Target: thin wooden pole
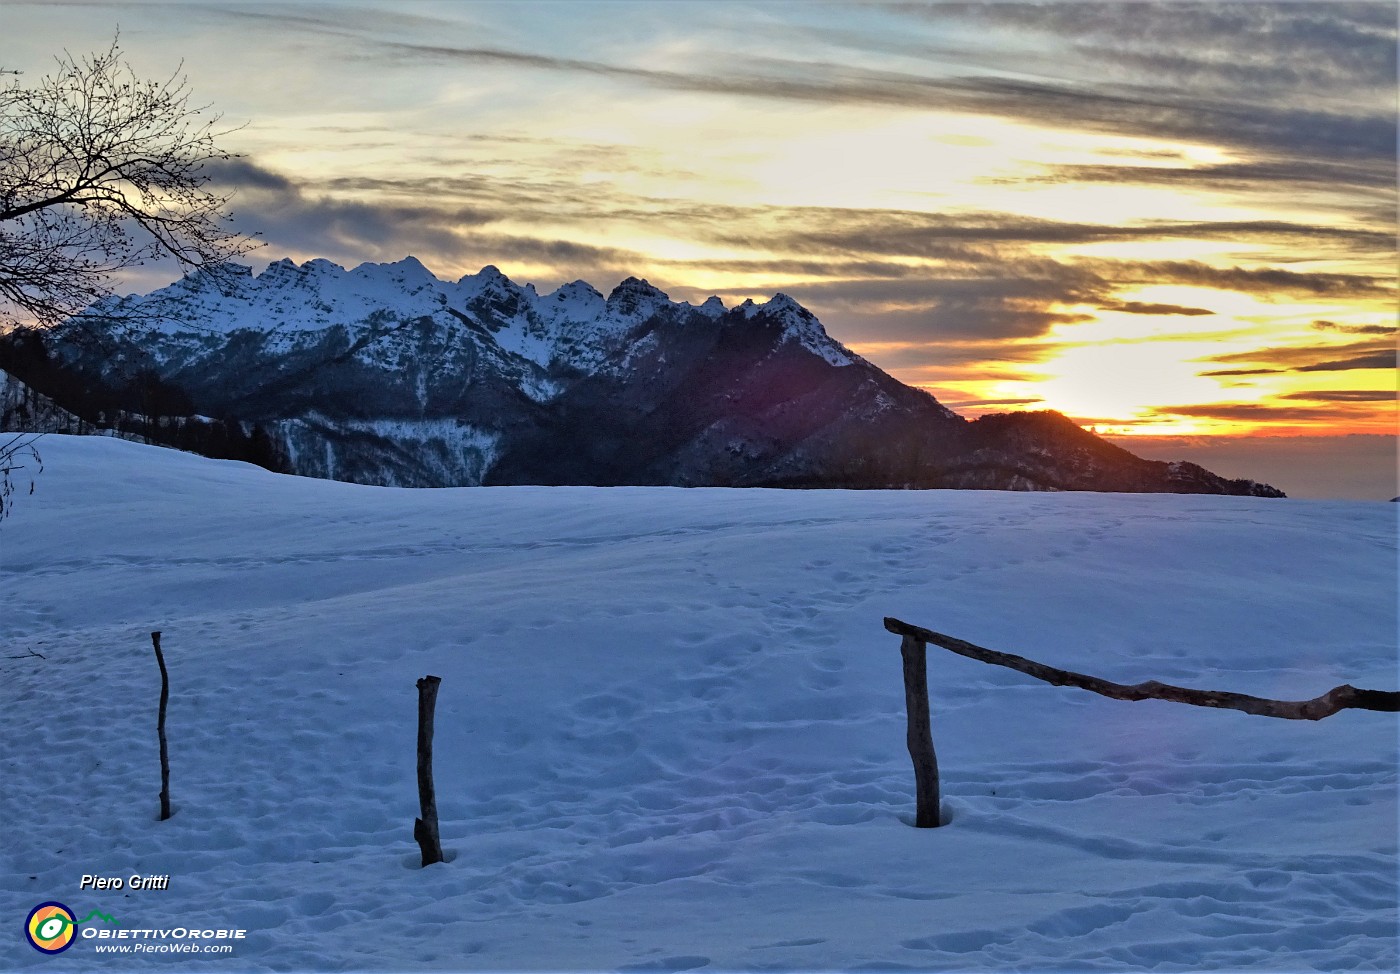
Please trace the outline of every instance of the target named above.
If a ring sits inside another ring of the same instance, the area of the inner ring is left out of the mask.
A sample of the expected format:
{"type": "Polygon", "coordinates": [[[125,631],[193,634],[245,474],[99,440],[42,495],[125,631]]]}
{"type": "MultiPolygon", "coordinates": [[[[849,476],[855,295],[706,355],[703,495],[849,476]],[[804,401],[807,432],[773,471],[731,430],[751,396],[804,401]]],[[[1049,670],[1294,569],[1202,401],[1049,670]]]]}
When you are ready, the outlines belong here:
{"type": "Polygon", "coordinates": [[[914,767],[916,790],[916,815],[915,826],[919,828],[934,828],[940,825],[940,792],[937,762],[932,739],[927,680],[926,643],[915,636],[906,634],[902,637],[901,650],[906,698],[907,722],[907,745],[914,767]]]}
{"type": "Polygon", "coordinates": [[[161,769],[161,783],[160,800],[161,806],[160,821],[168,820],[171,816],[169,786],[169,771],[168,748],[166,732],[166,717],[169,694],[169,684],[168,673],[161,649],[161,633],[154,630],[151,634],[155,654],[158,664],[162,681],[158,715],[158,732],[161,769]]]}
{"type": "Polygon", "coordinates": [[[435,704],[440,681],[438,676],[428,675],[416,682],[419,694],[417,753],[417,771],[420,805],[420,817],[415,820],[413,834],[420,847],[423,867],[444,861],[439,835],[439,828],[432,769],[432,746],[435,704]]]}

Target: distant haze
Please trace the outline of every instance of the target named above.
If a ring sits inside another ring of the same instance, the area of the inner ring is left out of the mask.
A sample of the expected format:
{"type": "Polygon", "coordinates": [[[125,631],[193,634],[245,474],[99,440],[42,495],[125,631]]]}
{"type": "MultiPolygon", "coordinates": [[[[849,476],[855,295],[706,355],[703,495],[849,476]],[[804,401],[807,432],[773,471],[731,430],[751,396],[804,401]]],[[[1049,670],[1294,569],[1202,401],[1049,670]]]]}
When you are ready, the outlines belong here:
{"type": "Polygon", "coordinates": [[[1160,460],[1188,460],[1200,464],[1225,477],[1246,477],[1274,484],[1293,498],[1327,498],[1388,501],[1400,493],[1397,483],[1397,442],[1395,436],[1371,435],[1342,436],[1257,437],[1110,437],[1114,443],[1144,458],[1160,460]]]}

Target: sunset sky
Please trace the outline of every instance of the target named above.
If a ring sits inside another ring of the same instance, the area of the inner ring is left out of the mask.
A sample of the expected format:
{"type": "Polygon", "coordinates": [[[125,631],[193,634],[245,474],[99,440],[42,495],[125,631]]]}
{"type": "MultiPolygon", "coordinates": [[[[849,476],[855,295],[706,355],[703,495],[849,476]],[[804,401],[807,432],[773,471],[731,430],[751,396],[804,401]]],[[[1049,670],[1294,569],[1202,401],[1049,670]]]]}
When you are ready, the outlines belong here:
{"type": "MultiPolygon", "coordinates": [[[[1270,480],[1294,495],[1380,497],[1396,494],[1396,10],[1392,3],[1189,4],[469,3],[22,3],[0,2],[0,63],[37,76],[49,72],[55,52],[104,49],[119,25],[123,50],[140,73],[167,76],[182,64],[195,93],[239,128],[221,141],[243,157],[219,169],[240,225],[267,241],[250,262],[326,257],[346,265],[415,255],[442,278],[476,271],[487,262],[543,291],[581,277],[606,292],[626,275],[645,277],[677,299],[795,296],[850,348],[962,413],[1054,408],[1145,455],[1196,459],[1224,474],[1270,480]]],[[[164,269],[129,282],[142,290],[170,279],[164,269]]]]}

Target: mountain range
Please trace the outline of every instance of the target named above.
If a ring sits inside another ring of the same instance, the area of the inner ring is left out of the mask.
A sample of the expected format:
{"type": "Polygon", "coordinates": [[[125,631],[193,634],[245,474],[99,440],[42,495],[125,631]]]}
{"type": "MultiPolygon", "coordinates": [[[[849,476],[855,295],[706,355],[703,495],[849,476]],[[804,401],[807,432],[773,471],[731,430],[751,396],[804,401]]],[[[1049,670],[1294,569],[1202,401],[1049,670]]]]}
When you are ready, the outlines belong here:
{"type": "Polygon", "coordinates": [[[0,366],[14,378],[1,425],[15,426],[17,401],[32,415],[61,415],[217,456],[233,456],[289,473],[373,484],[417,487],[531,484],[1090,490],[1283,496],[1267,484],[1222,478],[1192,463],[1148,461],[1115,447],[1054,412],[1011,413],[966,421],[924,391],[904,385],[832,338],[815,316],[787,294],[727,307],[715,296],[698,305],[674,301],[644,280],[628,277],[606,296],[581,280],[545,294],[513,282],[492,265],[454,282],[441,280],[412,258],[346,269],[326,260],[274,262],[257,276],[245,266],[195,273],[150,294],[108,298],[50,331],[17,330],[0,338],[0,366]]]}

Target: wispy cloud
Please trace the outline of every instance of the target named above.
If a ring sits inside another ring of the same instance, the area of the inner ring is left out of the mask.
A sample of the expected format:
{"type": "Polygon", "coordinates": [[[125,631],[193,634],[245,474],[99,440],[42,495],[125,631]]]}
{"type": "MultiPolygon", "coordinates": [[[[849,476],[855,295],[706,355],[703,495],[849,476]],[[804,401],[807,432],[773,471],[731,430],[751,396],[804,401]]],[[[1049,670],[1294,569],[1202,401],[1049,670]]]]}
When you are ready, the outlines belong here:
{"type": "Polygon", "coordinates": [[[1364,274],[1295,271],[1274,267],[1252,268],[1236,267],[1216,267],[1197,261],[1118,261],[1111,264],[1097,263],[1091,265],[1124,282],[1170,282],[1257,294],[1317,296],[1378,297],[1394,295],[1395,291],[1394,279],[1364,274]]]}
{"type": "Polygon", "coordinates": [[[1337,406],[1296,406],[1254,402],[1231,403],[1180,405],[1153,407],[1152,412],[1157,415],[1167,417],[1187,417],[1261,424],[1307,424],[1333,422],[1342,417],[1337,406]]]}
{"type": "Polygon", "coordinates": [[[1132,301],[1112,301],[1103,303],[1099,306],[1104,310],[1143,315],[1205,316],[1215,314],[1213,310],[1208,309],[1162,303],[1155,303],[1132,301]]]}
{"type": "Polygon", "coordinates": [[[945,405],[954,410],[969,409],[979,409],[997,406],[1026,406],[1043,404],[1044,399],[1033,398],[992,399],[945,401],[945,405]]]}
{"type": "Polygon", "coordinates": [[[1059,39],[1100,70],[1116,68],[1129,78],[1150,75],[1166,86],[1200,86],[1272,96],[1285,87],[1327,92],[1374,88],[1396,73],[1395,20],[1393,8],[1379,3],[1140,2],[1123,4],[1063,0],[1052,4],[959,4],[937,11],[906,5],[904,12],[925,17],[959,16],[988,25],[1037,32],[1059,39]]]}
{"type": "Polygon", "coordinates": [[[1397,363],[1395,349],[1337,360],[1331,360],[1298,367],[1295,371],[1302,372],[1320,372],[1383,369],[1395,369],[1397,363]]]}
{"type": "Polygon", "coordinates": [[[1398,396],[1395,389],[1389,390],[1341,390],[1301,392],[1285,394],[1278,398],[1286,400],[1294,400],[1328,402],[1394,402],[1398,396]]]}
{"type": "Polygon", "coordinates": [[[1243,369],[1232,369],[1205,371],[1198,374],[1206,377],[1242,377],[1279,374],[1289,370],[1284,369],[1262,368],[1247,368],[1243,369]]]}
{"type": "Polygon", "coordinates": [[[504,220],[518,215],[509,204],[485,202],[486,193],[413,193],[406,202],[316,192],[312,187],[242,158],[210,166],[211,179],[221,188],[235,192],[234,216],[239,225],[254,228],[276,249],[328,257],[352,263],[367,260],[397,259],[410,253],[464,269],[513,260],[547,264],[582,272],[627,273],[649,260],[639,252],[556,239],[509,233],[498,228],[504,220]]]}
{"type": "Polygon", "coordinates": [[[1395,335],[1400,329],[1394,324],[1381,324],[1359,325],[1340,324],[1332,321],[1319,319],[1312,322],[1311,326],[1314,330],[1363,335],[1395,335]]]}
{"type": "MultiPolygon", "coordinates": [[[[1170,239],[1331,239],[1369,248],[1394,247],[1393,235],[1361,228],[1298,224],[1285,221],[1154,222],[1143,224],[1089,224],[1030,218],[1009,213],[943,214],[893,210],[865,210],[775,207],[751,212],[749,216],[763,216],[771,240],[787,249],[811,253],[858,252],[922,258],[956,257],[967,252],[959,248],[994,245],[1078,244],[1170,239]]],[[[751,242],[751,236],[731,230],[713,235],[718,242],[741,244],[751,242]]]]}
{"type": "Polygon", "coordinates": [[[1396,352],[1394,343],[1372,340],[1335,345],[1275,346],[1212,356],[1211,361],[1219,363],[1244,363],[1256,367],[1203,372],[1207,376],[1241,376],[1290,372],[1313,372],[1348,371],[1366,369],[1392,369],[1396,367],[1396,352]]]}
{"type": "MultiPolygon", "coordinates": [[[[411,32],[297,11],[226,8],[230,16],[259,17],[354,43],[353,55],[401,66],[421,66],[426,62],[565,74],[669,91],[823,105],[866,105],[922,111],[964,112],[1048,126],[1230,146],[1254,159],[1392,160],[1396,133],[1393,106],[1316,97],[1316,91],[1383,91],[1395,78],[1394,24],[1383,26],[1366,6],[1337,4],[1334,11],[1292,15],[1285,4],[1168,5],[1100,4],[933,5],[909,11],[937,25],[984,21],[1065,38],[1096,71],[1072,80],[1027,77],[1004,66],[1000,71],[950,70],[947,63],[924,72],[883,69],[856,62],[699,49],[686,64],[663,68],[481,44],[452,44],[433,37],[442,31],[411,32]],[[1117,65],[1119,77],[1103,78],[1103,65],[1117,65]],[[1290,91],[1307,91],[1309,97],[1279,97],[1290,91]]],[[[998,64],[994,46],[961,51],[962,59],[998,64]]]]}
{"type": "MultiPolygon", "coordinates": [[[[472,174],[403,180],[355,175],[311,186],[245,159],[222,163],[211,172],[221,186],[239,191],[236,212],[244,225],[260,228],[274,246],[349,261],[396,258],[410,252],[444,268],[468,271],[490,262],[546,268],[546,285],[582,277],[614,278],[644,272],[688,298],[702,297],[693,280],[731,275],[748,283],[713,288],[726,293],[795,292],[850,339],[925,342],[1019,340],[1044,336],[1053,328],[1090,320],[1085,312],[1064,310],[1077,304],[1135,315],[1198,317],[1216,313],[1200,306],[1122,299],[1116,295],[1123,286],[1168,282],[1265,295],[1285,293],[1327,297],[1390,293],[1391,282],[1367,275],[1297,271],[1273,267],[1214,267],[1201,262],[1054,259],[1033,253],[1037,245],[1274,232],[1307,234],[1314,231],[1281,221],[1161,224],[1145,227],[1119,227],[1030,219],[1012,214],[978,213],[953,216],[908,211],[766,206],[714,206],[691,200],[635,197],[595,188],[585,192],[563,180],[472,174]],[[675,259],[598,243],[597,229],[659,222],[734,256],[675,259]],[[582,240],[520,230],[530,226],[578,228],[582,240]]],[[[1305,362],[1316,369],[1342,367],[1336,357],[1305,362]]]]}
{"type": "Polygon", "coordinates": [[[1359,189],[1371,191],[1386,200],[1395,197],[1395,168],[1393,160],[1378,157],[1369,163],[1306,159],[1277,159],[1236,163],[1189,165],[1102,164],[1061,165],[1049,167],[1044,175],[1031,179],[1059,183],[1089,183],[1172,186],[1224,190],[1257,189],[1295,192],[1301,187],[1332,192],[1342,189],[1359,189]]]}

